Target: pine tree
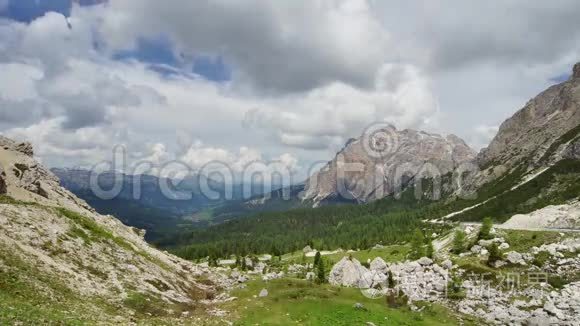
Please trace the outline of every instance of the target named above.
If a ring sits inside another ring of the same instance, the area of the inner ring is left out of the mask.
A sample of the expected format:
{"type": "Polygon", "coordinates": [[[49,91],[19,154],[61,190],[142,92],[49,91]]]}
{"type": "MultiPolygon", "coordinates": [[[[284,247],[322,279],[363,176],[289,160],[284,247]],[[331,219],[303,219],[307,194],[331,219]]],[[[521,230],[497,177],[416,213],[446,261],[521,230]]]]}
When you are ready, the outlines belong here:
{"type": "Polygon", "coordinates": [[[413,234],[413,236],[411,242],[411,249],[410,258],[413,259],[418,259],[424,256],[425,256],[424,242],[424,237],[423,233],[420,229],[416,228],[413,234]]]}
{"type": "Polygon", "coordinates": [[[318,266],[321,260],[321,255],[319,251],[317,251],[316,255],[315,255],[313,267],[314,267],[318,266]]]}
{"type": "Polygon", "coordinates": [[[393,289],[395,286],[395,282],[393,277],[393,273],[394,272],[390,271],[388,273],[388,281],[387,279],[388,285],[387,283],[388,288],[393,289]]]}
{"type": "Polygon", "coordinates": [[[491,230],[493,226],[493,222],[491,218],[487,217],[483,219],[483,222],[480,231],[478,235],[478,239],[482,239],[486,240],[491,238],[491,230]]]}
{"type": "Polygon", "coordinates": [[[435,249],[431,240],[429,240],[426,246],[426,251],[425,253],[426,257],[430,258],[434,258],[435,250],[435,249]]]}
{"type": "Polygon", "coordinates": [[[326,278],[325,271],[324,262],[321,258],[318,262],[317,267],[317,283],[321,284],[326,282],[326,278]]]}
{"type": "Polygon", "coordinates": [[[246,271],[247,270],[246,257],[242,257],[241,265],[241,269],[242,271],[246,271]]]}
{"type": "Polygon", "coordinates": [[[459,254],[463,252],[465,248],[465,240],[466,236],[465,232],[461,231],[462,230],[457,230],[454,236],[452,250],[455,254],[459,254]]]}
{"type": "Polygon", "coordinates": [[[493,264],[497,261],[502,259],[502,255],[497,243],[493,242],[489,249],[488,263],[489,266],[493,266],[493,264]]]}

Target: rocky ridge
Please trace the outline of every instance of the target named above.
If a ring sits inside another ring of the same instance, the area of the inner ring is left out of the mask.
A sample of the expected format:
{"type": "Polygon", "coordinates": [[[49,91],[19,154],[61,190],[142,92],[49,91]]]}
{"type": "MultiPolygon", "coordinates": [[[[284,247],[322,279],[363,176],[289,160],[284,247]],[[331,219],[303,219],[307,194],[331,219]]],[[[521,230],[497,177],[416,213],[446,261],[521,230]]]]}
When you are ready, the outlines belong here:
{"type": "MultiPolygon", "coordinates": [[[[521,164],[526,164],[525,169],[530,170],[549,165],[563,158],[580,158],[580,148],[579,127],[580,123],[580,62],[574,66],[572,74],[569,80],[549,88],[531,100],[520,110],[511,117],[502,123],[497,134],[487,148],[483,149],[477,156],[478,163],[482,169],[487,170],[494,169],[491,178],[495,178],[521,164]]],[[[480,184],[489,181],[488,177],[480,179],[480,184]]]]}
{"type": "MultiPolygon", "coordinates": [[[[47,284],[61,284],[76,296],[90,299],[78,301],[103,300],[112,305],[121,305],[137,295],[147,297],[171,305],[178,304],[182,307],[195,307],[202,300],[212,297],[216,292],[215,284],[226,282],[227,276],[211,269],[198,266],[152,247],[143,240],[144,232],[124,225],[114,217],[97,214],[91,207],[60,186],[57,178],[34,160],[32,148],[29,143],[18,143],[0,136],[0,273],[18,273],[25,283],[50,296],[63,295],[58,291],[47,284]],[[209,279],[210,283],[199,283],[200,278],[209,279]],[[43,275],[43,282],[37,280],[38,275],[43,275]],[[25,274],[30,270],[35,270],[30,274],[25,274]]],[[[131,309],[124,309],[115,317],[117,322],[128,323],[131,317],[131,309]]],[[[110,322],[110,317],[102,311],[86,318],[104,318],[98,322],[110,322]]],[[[166,311],[167,316],[180,315],[178,311],[166,311]]]]}
{"type": "Polygon", "coordinates": [[[475,152],[459,137],[452,135],[445,137],[435,134],[407,129],[399,130],[392,126],[387,126],[371,132],[367,131],[358,139],[351,139],[333,160],[307,180],[305,189],[300,199],[306,201],[312,201],[315,206],[326,201],[344,200],[362,203],[386,197],[405,187],[409,181],[416,177],[430,177],[434,173],[441,176],[451,171],[461,164],[470,161],[475,158],[475,152]]]}

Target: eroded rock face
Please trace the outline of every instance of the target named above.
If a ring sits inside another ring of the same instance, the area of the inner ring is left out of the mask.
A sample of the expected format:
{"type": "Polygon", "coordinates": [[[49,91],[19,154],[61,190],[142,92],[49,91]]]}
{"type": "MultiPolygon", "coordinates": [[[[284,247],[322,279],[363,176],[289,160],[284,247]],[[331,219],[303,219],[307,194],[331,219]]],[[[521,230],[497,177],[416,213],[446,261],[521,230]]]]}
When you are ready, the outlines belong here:
{"type": "Polygon", "coordinates": [[[388,126],[371,133],[365,133],[358,139],[351,139],[334,159],[307,181],[305,190],[302,196],[302,200],[310,200],[317,204],[324,201],[341,200],[347,200],[359,202],[367,202],[391,195],[402,188],[415,177],[431,177],[435,174],[443,175],[451,171],[459,165],[475,158],[475,152],[459,137],[452,135],[445,137],[435,134],[412,130],[398,130],[392,126],[388,126]]]}
{"type": "Polygon", "coordinates": [[[8,138],[1,136],[0,137],[0,148],[7,150],[15,151],[31,157],[34,155],[33,147],[31,143],[27,142],[18,143],[8,138]]]}
{"type": "Polygon", "coordinates": [[[2,166],[0,166],[0,195],[6,194],[7,190],[7,187],[5,179],[6,175],[4,171],[2,166]]]}
{"type": "Polygon", "coordinates": [[[563,154],[564,159],[565,158],[576,159],[580,159],[580,139],[577,139],[569,144],[565,150],[563,154]]]}
{"type": "MultiPolygon", "coordinates": [[[[508,171],[525,158],[530,166],[547,166],[551,161],[559,159],[565,149],[566,144],[555,143],[565,134],[569,132],[580,124],[580,63],[574,66],[572,78],[563,83],[550,87],[531,100],[519,111],[502,123],[497,134],[488,147],[482,150],[477,158],[479,165],[484,168],[493,166],[495,170],[502,167],[508,171]],[[555,148],[550,146],[556,144],[555,148]]],[[[575,145],[568,150],[569,155],[578,157],[579,149],[575,145]]]]}

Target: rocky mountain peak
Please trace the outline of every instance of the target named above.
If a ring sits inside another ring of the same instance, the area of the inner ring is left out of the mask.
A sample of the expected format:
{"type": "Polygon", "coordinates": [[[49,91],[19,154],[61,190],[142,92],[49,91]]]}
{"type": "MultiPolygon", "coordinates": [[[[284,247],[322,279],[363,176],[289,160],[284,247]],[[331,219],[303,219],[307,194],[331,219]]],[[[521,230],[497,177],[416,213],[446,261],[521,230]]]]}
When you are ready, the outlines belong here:
{"type": "Polygon", "coordinates": [[[561,158],[564,153],[575,153],[573,148],[578,139],[580,120],[580,62],[574,66],[572,77],[567,81],[553,86],[542,92],[530,101],[520,110],[501,124],[498,132],[488,147],[482,150],[478,156],[478,164],[484,169],[496,166],[505,171],[525,162],[529,169],[548,165],[561,158]]]}
{"type": "Polygon", "coordinates": [[[348,142],[344,149],[337,154],[335,158],[306,182],[306,187],[301,199],[313,201],[315,206],[321,202],[331,200],[347,200],[359,202],[366,202],[392,195],[397,185],[398,179],[404,178],[407,182],[415,176],[424,172],[428,164],[430,169],[436,169],[438,174],[443,175],[451,171],[460,164],[474,159],[475,153],[466,143],[457,136],[451,135],[444,137],[440,135],[410,129],[398,130],[393,126],[388,125],[371,132],[367,131],[359,138],[348,142]]]}

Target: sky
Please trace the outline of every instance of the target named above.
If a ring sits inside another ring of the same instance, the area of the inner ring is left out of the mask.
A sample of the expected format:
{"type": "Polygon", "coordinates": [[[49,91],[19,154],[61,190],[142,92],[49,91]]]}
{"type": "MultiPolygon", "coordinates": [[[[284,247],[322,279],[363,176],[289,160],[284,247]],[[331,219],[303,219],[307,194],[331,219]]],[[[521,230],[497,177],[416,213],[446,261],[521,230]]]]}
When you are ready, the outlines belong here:
{"type": "Polygon", "coordinates": [[[0,0],[0,134],[35,144],[37,158],[51,167],[90,166],[111,158],[114,146],[124,145],[129,159],[135,162],[145,160],[160,165],[177,159],[195,169],[216,160],[238,169],[254,161],[277,162],[298,173],[306,173],[315,162],[329,161],[350,137],[359,137],[366,127],[377,122],[388,122],[400,129],[410,128],[443,134],[456,134],[477,150],[487,145],[500,124],[543,89],[567,79],[574,63],[580,60],[580,5],[576,0],[540,1],[511,0],[498,3],[444,0],[404,1],[363,0],[297,0],[293,1],[241,0],[185,1],[181,0],[0,0]]]}

